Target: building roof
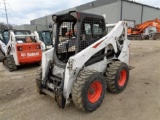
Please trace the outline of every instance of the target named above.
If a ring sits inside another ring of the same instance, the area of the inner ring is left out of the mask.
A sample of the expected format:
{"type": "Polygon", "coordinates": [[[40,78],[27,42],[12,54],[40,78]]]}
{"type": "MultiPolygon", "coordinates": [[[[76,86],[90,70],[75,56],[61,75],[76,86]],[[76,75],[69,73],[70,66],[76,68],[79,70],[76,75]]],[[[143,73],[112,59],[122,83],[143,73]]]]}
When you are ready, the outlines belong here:
{"type": "Polygon", "coordinates": [[[130,0],[121,0],[124,1],[136,4],[148,7],[160,10],[160,8],[158,7],[156,7],[148,5],[141,3],[130,0]]]}
{"type": "Polygon", "coordinates": [[[95,0],[97,1],[93,1],[82,5],[76,7],[76,10],[80,11],[89,10],[87,9],[92,9],[94,6],[94,8],[98,7],[109,4],[114,3],[120,0],[95,0]]]}
{"type": "MultiPolygon", "coordinates": [[[[140,3],[130,0],[97,0],[90,2],[82,5],[67,9],[68,10],[63,10],[59,12],[55,13],[52,14],[61,14],[67,12],[71,10],[82,11],[98,7],[113,3],[120,1],[123,1],[135,4],[144,6],[160,10],[160,8],[158,7],[156,7],[140,3]]],[[[33,21],[41,18],[37,18],[37,19],[30,20],[33,21]]],[[[45,17],[40,17],[42,18],[46,17],[44,16],[45,17]]]]}
{"type": "Polygon", "coordinates": [[[136,2],[132,0],[98,0],[94,1],[87,3],[83,5],[82,5],[76,7],[77,9],[75,10],[82,11],[94,8],[102,6],[113,3],[120,1],[123,1],[131,3],[140,5],[152,8],[157,9],[159,9],[160,11],[160,8],[148,5],[136,2]]]}

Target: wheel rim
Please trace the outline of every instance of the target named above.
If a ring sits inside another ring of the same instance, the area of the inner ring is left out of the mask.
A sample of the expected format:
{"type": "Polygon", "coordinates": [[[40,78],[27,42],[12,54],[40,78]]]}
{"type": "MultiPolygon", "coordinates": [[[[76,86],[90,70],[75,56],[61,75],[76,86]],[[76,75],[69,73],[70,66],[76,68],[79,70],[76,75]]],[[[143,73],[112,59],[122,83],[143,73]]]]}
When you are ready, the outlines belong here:
{"type": "Polygon", "coordinates": [[[125,82],[126,82],[127,74],[126,70],[122,70],[120,73],[120,77],[118,81],[119,86],[122,86],[120,87],[124,86],[125,82]]]}
{"type": "Polygon", "coordinates": [[[98,81],[94,81],[96,82],[93,82],[90,86],[88,90],[88,98],[89,102],[93,103],[97,102],[101,95],[102,91],[102,84],[98,81]]]}

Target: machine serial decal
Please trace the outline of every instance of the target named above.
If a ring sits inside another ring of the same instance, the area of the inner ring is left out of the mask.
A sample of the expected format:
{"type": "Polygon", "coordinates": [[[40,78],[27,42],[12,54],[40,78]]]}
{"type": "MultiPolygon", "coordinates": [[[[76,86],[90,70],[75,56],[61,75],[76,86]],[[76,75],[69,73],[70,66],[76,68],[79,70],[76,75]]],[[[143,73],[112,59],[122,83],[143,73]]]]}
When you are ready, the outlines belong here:
{"type": "Polygon", "coordinates": [[[36,53],[33,52],[31,53],[21,53],[21,57],[27,57],[25,56],[30,57],[35,56],[39,56],[39,52],[34,52],[36,53]]]}

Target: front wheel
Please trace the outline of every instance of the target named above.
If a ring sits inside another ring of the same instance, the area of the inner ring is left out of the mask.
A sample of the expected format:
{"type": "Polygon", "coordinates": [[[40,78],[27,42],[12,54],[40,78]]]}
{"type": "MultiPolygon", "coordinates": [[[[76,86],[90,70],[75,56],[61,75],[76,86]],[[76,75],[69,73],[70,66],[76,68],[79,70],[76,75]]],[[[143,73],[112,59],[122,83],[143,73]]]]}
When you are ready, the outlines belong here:
{"type": "Polygon", "coordinates": [[[74,103],[77,107],[78,108],[83,111],[87,111],[91,112],[97,109],[101,104],[104,98],[106,90],[106,83],[104,77],[100,73],[93,71],[83,71],[78,75],[77,79],[74,84],[72,88],[72,98],[74,103]]]}
{"type": "Polygon", "coordinates": [[[122,92],[125,89],[128,82],[129,76],[129,69],[127,64],[119,61],[115,61],[111,63],[107,69],[106,76],[107,74],[107,87],[110,92],[115,93],[117,94],[122,92]]]}
{"type": "Polygon", "coordinates": [[[42,91],[42,67],[41,67],[37,70],[36,83],[36,89],[39,94],[44,94],[42,91]]]}

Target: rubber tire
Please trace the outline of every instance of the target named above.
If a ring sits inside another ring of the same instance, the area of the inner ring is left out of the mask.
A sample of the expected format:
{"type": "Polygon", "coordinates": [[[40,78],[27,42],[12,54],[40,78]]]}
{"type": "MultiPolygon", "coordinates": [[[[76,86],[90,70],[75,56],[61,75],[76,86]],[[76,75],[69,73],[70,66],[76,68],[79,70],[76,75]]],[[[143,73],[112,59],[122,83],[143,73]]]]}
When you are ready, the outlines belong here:
{"type": "Polygon", "coordinates": [[[106,75],[107,77],[106,84],[107,82],[107,89],[112,93],[118,94],[122,92],[123,92],[127,85],[129,78],[129,69],[127,64],[119,61],[115,61],[111,63],[107,69],[106,75]],[[119,86],[118,81],[120,77],[120,74],[121,70],[126,70],[127,76],[126,80],[123,86],[119,86]]]}
{"type": "Polygon", "coordinates": [[[105,79],[103,75],[95,71],[81,71],[77,77],[77,78],[73,85],[72,90],[72,99],[77,108],[83,111],[86,111],[91,112],[96,110],[101,104],[104,98],[106,91],[106,83],[105,79]],[[87,94],[88,93],[88,89],[92,82],[97,81],[98,80],[102,85],[102,93],[98,101],[94,103],[89,102],[87,94]]]}
{"type": "Polygon", "coordinates": [[[37,71],[36,82],[36,89],[39,94],[44,94],[42,91],[42,87],[43,89],[42,84],[42,67],[40,67],[40,69],[39,67],[37,71]]]}
{"type": "Polygon", "coordinates": [[[0,62],[4,62],[3,61],[5,58],[5,56],[1,50],[0,51],[0,62]]]}
{"type": "MultiPolygon", "coordinates": [[[[5,57],[7,58],[3,60],[6,60],[7,66],[10,72],[17,70],[17,67],[15,63],[14,59],[12,55],[9,55],[5,57]]],[[[4,63],[4,62],[3,61],[3,63],[4,63]]]]}

